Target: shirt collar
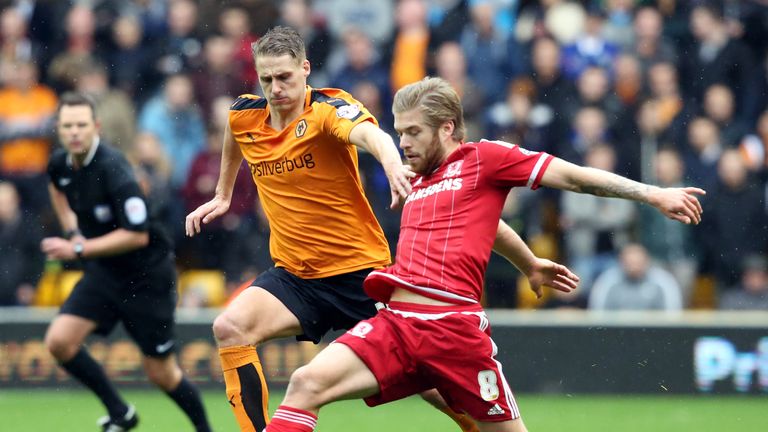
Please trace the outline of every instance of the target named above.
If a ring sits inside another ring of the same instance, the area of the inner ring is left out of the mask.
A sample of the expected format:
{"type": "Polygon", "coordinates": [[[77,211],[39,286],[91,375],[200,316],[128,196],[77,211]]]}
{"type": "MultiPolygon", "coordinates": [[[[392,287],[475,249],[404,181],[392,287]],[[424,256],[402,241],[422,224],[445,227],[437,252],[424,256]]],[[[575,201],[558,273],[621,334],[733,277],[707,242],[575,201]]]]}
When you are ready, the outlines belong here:
{"type": "MultiPolygon", "coordinates": [[[[95,136],[91,147],[85,159],[81,168],[89,165],[93,159],[100,143],[100,136],[95,136]]],[[[69,167],[73,167],[73,160],[71,154],[67,154],[66,162],[69,167]]]]}

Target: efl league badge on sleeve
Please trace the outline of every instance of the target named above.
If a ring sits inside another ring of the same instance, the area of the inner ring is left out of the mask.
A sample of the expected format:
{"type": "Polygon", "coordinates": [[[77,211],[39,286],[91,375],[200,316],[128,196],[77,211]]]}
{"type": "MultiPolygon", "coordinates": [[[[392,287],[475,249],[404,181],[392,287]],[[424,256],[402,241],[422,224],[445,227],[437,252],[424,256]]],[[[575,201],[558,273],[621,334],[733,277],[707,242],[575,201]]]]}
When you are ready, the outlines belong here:
{"type": "Polygon", "coordinates": [[[337,116],[340,118],[352,119],[356,117],[360,112],[360,107],[356,105],[344,105],[337,108],[337,116]]]}

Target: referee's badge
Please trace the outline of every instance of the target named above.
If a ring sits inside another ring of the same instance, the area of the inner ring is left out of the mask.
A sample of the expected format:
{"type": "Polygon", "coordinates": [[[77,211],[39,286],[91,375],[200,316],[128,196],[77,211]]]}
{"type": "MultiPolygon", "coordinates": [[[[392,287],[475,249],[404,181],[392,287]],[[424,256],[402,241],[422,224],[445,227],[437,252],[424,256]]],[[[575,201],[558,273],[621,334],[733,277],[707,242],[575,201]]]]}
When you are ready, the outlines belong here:
{"type": "Polygon", "coordinates": [[[308,128],[307,124],[305,119],[301,119],[298,123],[295,129],[295,134],[296,138],[301,138],[305,133],[308,128]]]}

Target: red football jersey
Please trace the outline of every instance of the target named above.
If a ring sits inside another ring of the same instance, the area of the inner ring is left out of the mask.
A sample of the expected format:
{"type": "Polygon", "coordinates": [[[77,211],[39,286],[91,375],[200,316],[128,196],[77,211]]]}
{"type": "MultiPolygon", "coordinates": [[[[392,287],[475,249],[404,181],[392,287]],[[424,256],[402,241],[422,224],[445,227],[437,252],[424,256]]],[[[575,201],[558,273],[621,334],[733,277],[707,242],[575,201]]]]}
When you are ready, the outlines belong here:
{"type": "Polygon", "coordinates": [[[517,186],[526,186],[535,190],[553,157],[546,153],[532,152],[505,142],[483,140],[477,143],[464,143],[458,147],[433,174],[415,177],[412,181],[412,192],[407,198],[402,212],[400,233],[395,264],[385,270],[372,272],[365,281],[365,291],[375,300],[387,302],[396,285],[427,297],[456,304],[479,303],[483,285],[483,279],[495,238],[502,207],[511,188],[517,186]]]}

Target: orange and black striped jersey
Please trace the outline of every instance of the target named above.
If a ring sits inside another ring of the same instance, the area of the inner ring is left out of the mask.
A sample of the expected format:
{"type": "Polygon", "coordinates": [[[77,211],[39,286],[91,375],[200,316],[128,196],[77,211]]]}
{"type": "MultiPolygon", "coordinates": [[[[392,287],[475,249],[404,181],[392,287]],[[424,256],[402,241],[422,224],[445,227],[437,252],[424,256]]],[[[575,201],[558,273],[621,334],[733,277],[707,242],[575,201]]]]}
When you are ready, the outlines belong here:
{"type": "Polygon", "coordinates": [[[232,134],[248,164],[271,229],[270,252],[275,264],[302,278],[312,279],[331,276],[372,267],[381,267],[390,263],[389,247],[382,230],[365,196],[358,170],[357,148],[348,141],[353,126],[366,121],[377,123],[374,117],[348,93],[337,89],[313,89],[307,86],[304,112],[280,132],[269,125],[270,110],[266,99],[255,95],[242,95],[233,104],[229,113],[229,122],[232,134]]]}

